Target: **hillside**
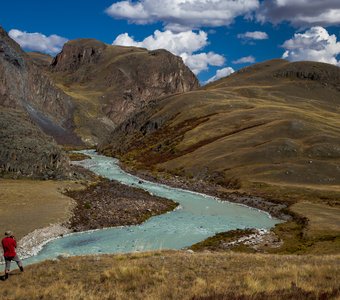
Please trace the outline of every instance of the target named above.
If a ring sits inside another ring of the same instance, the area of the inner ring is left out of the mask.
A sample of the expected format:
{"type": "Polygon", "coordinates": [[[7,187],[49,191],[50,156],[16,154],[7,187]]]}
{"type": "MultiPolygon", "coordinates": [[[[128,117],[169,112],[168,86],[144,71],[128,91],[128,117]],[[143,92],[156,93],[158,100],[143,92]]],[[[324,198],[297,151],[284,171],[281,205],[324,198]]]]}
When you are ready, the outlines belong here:
{"type": "Polygon", "coordinates": [[[58,146],[52,137],[48,136],[30,119],[28,115],[21,111],[0,107],[0,177],[25,177],[51,179],[59,179],[68,177],[70,172],[68,158],[58,146]]]}
{"type": "Polygon", "coordinates": [[[47,70],[52,62],[53,58],[52,56],[39,52],[27,52],[27,54],[30,58],[33,63],[39,68],[42,69],[47,70]]]}
{"type": "Polygon", "coordinates": [[[334,186],[340,184],[340,69],[335,66],[314,62],[299,62],[291,63],[284,60],[272,60],[243,69],[228,77],[212,83],[198,90],[170,97],[153,105],[131,118],[114,131],[109,139],[98,148],[107,155],[118,155],[138,168],[165,171],[180,175],[208,180],[219,183],[227,187],[236,182],[260,182],[280,184],[313,185],[325,185],[334,186]]]}
{"type": "Polygon", "coordinates": [[[62,257],[27,267],[22,275],[14,270],[10,280],[3,282],[0,293],[3,299],[115,299],[119,300],[136,299],[151,299],[216,300],[229,299],[256,300],[317,299],[338,299],[340,294],[339,285],[339,255],[309,256],[245,254],[233,253],[189,253],[185,251],[161,251],[163,252],[136,253],[121,255],[95,255],[66,258],[62,257]]]}
{"type": "Polygon", "coordinates": [[[104,138],[116,125],[125,120],[127,116],[144,107],[150,101],[165,95],[189,91],[198,87],[198,82],[195,76],[184,64],[181,59],[164,50],[149,51],[141,48],[114,46],[108,45],[93,39],[78,39],[66,43],[62,51],[53,60],[49,69],[51,77],[63,91],[72,97],[75,107],[74,119],[76,126],[76,131],[87,143],[95,143],[104,138]]]}
{"type": "Polygon", "coordinates": [[[0,175],[14,177],[27,176],[37,178],[58,178],[67,177],[69,172],[68,159],[55,142],[76,144],[81,142],[73,132],[72,110],[73,106],[69,97],[56,87],[50,79],[46,76],[32,63],[30,59],[13,40],[9,38],[6,32],[0,26],[0,138],[0,175]]]}
{"type": "Polygon", "coordinates": [[[24,112],[46,133],[52,136],[61,143],[68,143],[73,144],[79,142],[76,136],[73,132],[73,121],[72,117],[73,111],[73,105],[70,97],[66,95],[63,91],[56,87],[49,77],[39,70],[29,57],[20,47],[17,43],[10,38],[4,30],[0,26],[0,107],[14,108],[24,112]]]}
{"type": "Polygon", "coordinates": [[[119,47],[110,46],[96,40],[86,39],[71,41],[64,46],[63,51],[54,58],[48,55],[36,52],[25,53],[15,41],[0,27],[0,113],[4,116],[2,121],[6,123],[1,129],[2,140],[0,151],[1,173],[10,173],[15,176],[52,177],[60,177],[60,174],[69,172],[67,160],[55,143],[74,146],[97,143],[100,138],[104,138],[111,130],[129,114],[145,105],[151,100],[160,96],[190,90],[199,86],[195,76],[183,63],[181,59],[165,51],[148,51],[144,49],[119,47]]]}

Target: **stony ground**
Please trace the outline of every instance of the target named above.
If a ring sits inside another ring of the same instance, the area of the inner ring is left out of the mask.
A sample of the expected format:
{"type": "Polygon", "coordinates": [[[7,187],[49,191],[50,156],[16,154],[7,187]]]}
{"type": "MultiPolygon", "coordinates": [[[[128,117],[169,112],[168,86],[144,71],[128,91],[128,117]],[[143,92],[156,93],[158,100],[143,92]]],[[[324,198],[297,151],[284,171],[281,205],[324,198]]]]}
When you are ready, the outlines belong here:
{"type": "Polygon", "coordinates": [[[144,221],[148,218],[155,215],[161,214],[174,209],[178,205],[170,200],[153,196],[147,192],[141,189],[127,186],[114,181],[103,180],[99,184],[93,185],[82,191],[71,191],[67,192],[67,196],[73,198],[77,203],[68,226],[75,231],[81,231],[100,228],[117,226],[138,224],[144,221]]]}
{"type": "Polygon", "coordinates": [[[242,204],[265,211],[274,217],[284,220],[290,220],[291,216],[286,212],[287,205],[282,202],[277,202],[271,201],[262,197],[250,195],[250,194],[240,190],[230,189],[226,189],[212,182],[208,182],[203,180],[199,180],[194,178],[187,178],[180,176],[175,176],[164,173],[153,174],[147,170],[139,170],[124,164],[119,165],[127,172],[149,181],[167,185],[172,187],[190,190],[220,198],[223,201],[228,201],[242,204]]]}

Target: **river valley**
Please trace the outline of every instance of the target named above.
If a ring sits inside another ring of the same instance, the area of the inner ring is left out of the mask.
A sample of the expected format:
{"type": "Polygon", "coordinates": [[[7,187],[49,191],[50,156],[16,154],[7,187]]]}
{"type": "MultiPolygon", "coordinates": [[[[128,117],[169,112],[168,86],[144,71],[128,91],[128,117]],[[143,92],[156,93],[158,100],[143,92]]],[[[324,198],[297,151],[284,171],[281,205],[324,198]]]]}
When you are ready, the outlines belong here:
{"type": "Polygon", "coordinates": [[[189,246],[217,233],[235,229],[254,228],[269,229],[281,221],[271,217],[268,213],[237,204],[218,200],[217,198],[189,191],[150,182],[124,172],[118,165],[117,159],[99,155],[94,150],[85,150],[81,152],[92,157],[76,163],[97,174],[112,180],[118,181],[124,184],[141,188],[156,196],[167,198],[180,204],[174,211],[154,217],[139,225],[109,228],[105,229],[70,234],[49,242],[37,255],[27,259],[25,264],[55,258],[61,255],[65,256],[108,253],[121,253],[165,249],[181,249],[189,246]]]}

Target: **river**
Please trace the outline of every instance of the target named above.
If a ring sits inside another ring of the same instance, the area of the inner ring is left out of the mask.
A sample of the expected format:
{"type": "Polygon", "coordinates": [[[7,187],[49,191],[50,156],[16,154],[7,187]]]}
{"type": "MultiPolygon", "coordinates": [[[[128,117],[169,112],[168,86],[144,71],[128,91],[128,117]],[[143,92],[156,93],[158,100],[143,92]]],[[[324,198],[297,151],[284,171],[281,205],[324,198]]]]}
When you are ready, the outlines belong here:
{"type": "Polygon", "coordinates": [[[281,221],[271,217],[267,213],[241,205],[224,201],[220,201],[216,198],[198,193],[171,187],[147,181],[127,173],[120,168],[117,159],[99,155],[93,150],[85,150],[80,152],[92,157],[76,163],[102,176],[128,185],[142,188],[152,194],[173,200],[180,204],[178,208],[171,212],[151,218],[142,224],[133,226],[117,227],[71,234],[54,240],[45,245],[37,255],[27,259],[25,264],[55,258],[61,255],[77,255],[111,253],[121,253],[165,249],[181,249],[203,240],[217,233],[235,229],[254,228],[269,229],[281,221]]]}

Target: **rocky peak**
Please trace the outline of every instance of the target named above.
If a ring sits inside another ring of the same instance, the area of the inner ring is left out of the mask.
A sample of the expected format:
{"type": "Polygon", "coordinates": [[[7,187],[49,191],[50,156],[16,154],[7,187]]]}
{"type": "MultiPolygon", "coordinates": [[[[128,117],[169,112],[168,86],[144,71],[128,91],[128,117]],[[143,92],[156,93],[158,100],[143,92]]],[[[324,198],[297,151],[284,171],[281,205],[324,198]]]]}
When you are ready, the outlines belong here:
{"type": "Polygon", "coordinates": [[[97,141],[105,137],[113,127],[108,131],[101,120],[108,120],[115,126],[122,122],[136,111],[145,107],[151,101],[172,94],[190,91],[199,87],[199,83],[196,77],[180,58],[165,50],[149,51],[143,48],[129,47],[108,45],[92,39],[78,39],[65,44],[61,53],[56,56],[50,68],[52,77],[71,94],[79,97],[79,105],[84,109],[84,99],[87,99],[89,112],[85,115],[81,110],[76,119],[80,120],[81,132],[86,132],[91,140],[97,141]],[[86,119],[89,114],[94,115],[94,110],[97,118],[96,123],[86,119]],[[97,136],[93,139],[90,135],[93,134],[97,136]]]}
{"type": "Polygon", "coordinates": [[[76,40],[70,41],[64,44],[62,51],[52,60],[51,66],[53,71],[73,71],[77,70],[80,66],[93,63],[97,63],[104,51],[107,45],[101,42],[94,39],[80,39],[76,40]]]}

